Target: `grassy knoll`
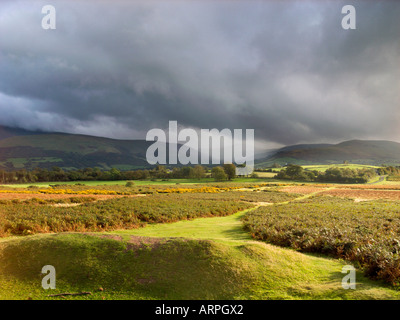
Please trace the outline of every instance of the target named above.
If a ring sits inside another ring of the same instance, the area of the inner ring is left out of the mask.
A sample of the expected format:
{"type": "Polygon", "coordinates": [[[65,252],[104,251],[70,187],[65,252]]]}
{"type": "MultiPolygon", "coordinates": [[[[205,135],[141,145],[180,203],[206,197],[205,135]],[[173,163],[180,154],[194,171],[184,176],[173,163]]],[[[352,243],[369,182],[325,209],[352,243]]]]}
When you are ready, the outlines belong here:
{"type": "Polygon", "coordinates": [[[47,295],[65,292],[74,292],[91,291],[93,295],[77,297],[85,299],[150,299],[206,299],[237,298],[248,290],[247,286],[251,285],[251,276],[244,272],[252,266],[248,266],[245,257],[241,257],[236,254],[237,260],[232,254],[232,250],[228,247],[208,241],[191,241],[168,239],[152,245],[137,245],[121,241],[80,234],[64,234],[60,235],[33,236],[25,239],[2,242],[0,274],[0,297],[4,299],[24,299],[28,298],[39,299],[48,298],[47,295]],[[41,288],[41,267],[47,264],[53,265],[57,272],[57,289],[46,291],[41,288]]]}
{"type": "Polygon", "coordinates": [[[116,231],[111,233],[120,236],[127,241],[130,236],[157,237],[178,237],[182,239],[193,239],[209,240],[230,247],[234,258],[236,251],[249,253],[253,264],[258,265],[256,282],[244,298],[259,299],[381,299],[400,298],[400,293],[379,282],[374,282],[367,279],[361,274],[357,274],[358,284],[357,291],[348,291],[341,288],[341,279],[344,275],[340,273],[342,266],[346,264],[344,261],[302,254],[294,251],[254,241],[243,228],[241,218],[252,208],[227,217],[208,218],[196,219],[192,221],[182,221],[170,224],[154,224],[141,229],[116,231]]]}
{"type": "Polygon", "coordinates": [[[341,288],[341,270],[343,263],[335,260],[311,256],[261,243],[245,240],[235,241],[233,245],[223,241],[201,239],[191,240],[183,238],[161,238],[157,241],[140,238],[144,242],[139,242],[133,238],[127,241],[116,240],[81,234],[56,234],[51,235],[37,235],[23,238],[0,241],[0,299],[207,299],[389,299],[398,297],[397,292],[357,275],[357,290],[345,290],[341,288]],[[47,264],[54,265],[57,273],[56,290],[45,290],[41,288],[41,268],[47,264]],[[89,291],[93,294],[84,296],[48,297],[49,294],[69,293],[89,291]]]}

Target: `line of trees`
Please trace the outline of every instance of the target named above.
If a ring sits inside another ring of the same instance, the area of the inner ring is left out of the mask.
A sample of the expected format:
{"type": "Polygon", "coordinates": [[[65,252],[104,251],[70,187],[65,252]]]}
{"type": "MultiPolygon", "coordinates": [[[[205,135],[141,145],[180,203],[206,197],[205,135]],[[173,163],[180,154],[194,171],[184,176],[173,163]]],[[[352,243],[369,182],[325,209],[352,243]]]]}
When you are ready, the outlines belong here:
{"type": "Polygon", "coordinates": [[[280,171],[274,178],[281,179],[291,180],[308,181],[329,182],[352,183],[365,183],[377,175],[377,171],[371,168],[355,169],[334,167],[328,169],[324,172],[320,172],[315,170],[310,171],[304,170],[304,168],[298,165],[289,165],[280,171]]]}
{"type": "Polygon", "coordinates": [[[379,168],[378,167],[377,171],[379,175],[400,175],[400,168],[399,166],[393,167],[395,166],[384,166],[379,168]]]}
{"type": "Polygon", "coordinates": [[[212,177],[215,181],[231,180],[236,177],[236,166],[233,164],[225,164],[222,166],[210,168],[199,165],[192,167],[188,166],[182,167],[176,167],[169,169],[161,165],[157,166],[153,169],[122,171],[115,168],[108,170],[102,170],[98,168],[88,168],[76,170],[64,170],[58,167],[53,167],[52,169],[38,168],[31,171],[24,169],[13,171],[0,170],[0,183],[19,183],[42,182],[86,181],[100,181],[123,180],[140,180],[163,179],[202,179],[208,177],[212,177]]]}

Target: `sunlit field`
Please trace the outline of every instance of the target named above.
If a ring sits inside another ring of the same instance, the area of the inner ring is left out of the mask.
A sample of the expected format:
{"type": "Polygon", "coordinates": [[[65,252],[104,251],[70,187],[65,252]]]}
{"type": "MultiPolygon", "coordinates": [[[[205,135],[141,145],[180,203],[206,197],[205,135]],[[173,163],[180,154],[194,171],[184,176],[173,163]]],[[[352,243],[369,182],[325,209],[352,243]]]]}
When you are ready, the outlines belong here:
{"type": "Polygon", "coordinates": [[[12,299],[282,299],[399,299],[398,285],[400,281],[398,250],[400,231],[400,184],[372,185],[356,185],[286,182],[259,178],[216,183],[212,181],[137,181],[127,185],[126,181],[32,184],[28,185],[6,185],[0,187],[0,298],[12,299]],[[341,268],[348,263],[357,268],[357,290],[344,290],[341,285],[341,268]],[[57,271],[57,289],[49,291],[41,287],[41,266],[54,265],[57,271]],[[64,292],[90,292],[82,295],[48,296],[64,292]],[[194,283],[200,283],[200,287],[193,290],[194,283]]]}

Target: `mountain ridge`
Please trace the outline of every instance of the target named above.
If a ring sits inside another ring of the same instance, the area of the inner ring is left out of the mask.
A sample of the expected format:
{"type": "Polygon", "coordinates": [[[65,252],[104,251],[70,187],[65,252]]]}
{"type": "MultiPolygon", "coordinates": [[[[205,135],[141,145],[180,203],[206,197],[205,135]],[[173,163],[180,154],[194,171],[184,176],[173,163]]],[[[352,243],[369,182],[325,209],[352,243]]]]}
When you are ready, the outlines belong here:
{"type": "Polygon", "coordinates": [[[150,142],[143,140],[121,140],[109,138],[78,134],[55,132],[48,132],[32,131],[4,126],[0,126],[0,169],[10,170],[21,169],[32,169],[36,167],[49,168],[56,166],[68,169],[76,169],[88,167],[98,167],[101,169],[108,169],[115,167],[123,170],[150,167],[146,160],[146,149],[154,142],[150,142]]]}
{"type": "MultiPolygon", "coordinates": [[[[122,170],[130,170],[151,167],[146,160],[146,149],[154,142],[142,140],[123,140],[79,134],[35,131],[4,126],[0,126],[0,169],[11,171],[19,169],[50,168],[55,166],[65,169],[79,169],[89,167],[96,167],[107,170],[113,167],[122,170]]],[[[281,165],[290,163],[303,165],[310,164],[330,164],[347,162],[352,163],[375,165],[387,164],[389,165],[400,164],[400,143],[386,140],[363,140],[353,139],[334,144],[321,143],[317,144],[301,144],[282,147],[272,152],[263,158],[256,160],[256,168],[272,166],[275,162],[281,165]]]]}
{"type": "Polygon", "coordinates": [[[281,148],[274,154],[257,162],[257,167],[269,166],[275,163],[282,165],[289,163],[298,164],[325,164],[342,163],[344,162],[374,165],[389,164],[400,164],[400,143],[392,141],[382,140],[365,140],[353,139],[334,144],[314,144],[289,146],[281,148]]]}

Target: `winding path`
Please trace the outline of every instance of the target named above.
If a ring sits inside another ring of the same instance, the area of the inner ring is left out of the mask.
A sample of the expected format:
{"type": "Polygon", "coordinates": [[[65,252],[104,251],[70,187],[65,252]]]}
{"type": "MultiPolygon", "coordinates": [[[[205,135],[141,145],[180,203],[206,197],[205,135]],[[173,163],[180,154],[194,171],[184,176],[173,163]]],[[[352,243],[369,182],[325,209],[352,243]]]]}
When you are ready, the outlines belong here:
{"type": "Polygon", "coordinates": [[[241,218],[249,212],[255,210],[261,206],[278,205],[284,205],[294,201],[298,201],[309,198],[324,191],[334,188],[335,187],[330,187],[287,201],[277,203],[263,202],[256,203],[255,207],[238,212],[232,215],[221,217],[199,218],[163,224],[155,224],[149,225],[143,228],[130,230],[121,230],[110,232],[110,234],[116,234],[126,238],[127,241],[131,236],[155,237],[159,238],[170,237],[179,237],[195,239],[206,239],[224,241],[230,242],[235,245],[250,241],[255,242],[255,241],[248,232],[244,230],[241,218]]]}
{"type": "Polygon", "coordinates": [[[387,176],[388,175],[381,175],[378,181],[367,183],[368,184],[376,184],[384,181],[387,176]]]}

